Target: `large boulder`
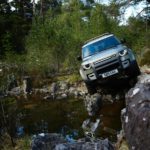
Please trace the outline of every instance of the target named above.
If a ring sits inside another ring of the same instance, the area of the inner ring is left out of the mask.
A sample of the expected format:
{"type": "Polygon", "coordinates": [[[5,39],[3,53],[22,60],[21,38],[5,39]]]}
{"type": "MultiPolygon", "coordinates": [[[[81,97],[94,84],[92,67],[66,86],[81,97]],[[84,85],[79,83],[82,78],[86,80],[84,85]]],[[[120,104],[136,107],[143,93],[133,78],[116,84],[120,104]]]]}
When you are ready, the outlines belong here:
{"type": "Polygon", "coordinates": [[[129,145],[129,149],[134,150],[150,150],[150,143],[149,145],[150,139],[150,75],[144,74],[146,75],[141,75],[137,83],[134,88],[130,89],[128,93],[126,95],[126,108],[122,110],[122,121],[123,127],[125,134],[126,139],[129,145]]]}
{"type": "Polygon", "coordinates": [[[87,94],[84,100],[85,106],[87,111],[89,115],[89,116],[93,116],[97,114],[102,106],[102,99],[100,94],[96,93],[92,95],[88,94],[88,96],[87,94]]]}
{"type": "Polygon", "coordinates": [[[86,138],[81,139],[77,140],[71,140],[71,142],[67,141],[67,139],[61,135],[60,134],[52,133],[46,134],[42,133],[34,138],[31,145],[32,145],[32,150],[114,150],[114,148],[112,144],[110,143],[108,139],[102,140],[98,139],[94,139],[93,141],[88,140],[87,142],[86,138]]]}
{"type": "Polygon", "coordinates": [[[114,150],[114,148],[111,143],[110,143],[108,139],[102,140],[98,139],[94,141],[90,142],[92,141],[87,141],[84,139],[82,139],[78,141],[73,143],[64,143],[56,145],[55,149],[53,150],[114,150]]]}
{"type": "Polygon", "coordinates": [[[43,134],[40,134],[34,137],[32,141],[31,148],[32,146],[32,150],[50,150],[54,149],[57,144],[66,142],[66,140],[59,134],[54,133],[50,134],[46,134],[42,133],[43,134]]]}

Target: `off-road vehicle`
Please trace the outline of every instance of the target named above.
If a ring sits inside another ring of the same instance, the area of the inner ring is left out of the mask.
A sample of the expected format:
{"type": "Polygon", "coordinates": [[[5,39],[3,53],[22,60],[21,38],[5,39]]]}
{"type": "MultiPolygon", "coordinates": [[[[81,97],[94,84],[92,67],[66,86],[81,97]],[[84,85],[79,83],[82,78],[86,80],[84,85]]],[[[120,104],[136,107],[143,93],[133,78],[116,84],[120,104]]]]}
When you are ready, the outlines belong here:
{"type": "Polygon", "coordinates": [[[136,77],[140,74],[140,70],[133,52],[131,49],[124,45],[125,44],[125,40],[120,40],[113,35],[113,34],[106,33],[102,35],[89,40],[82,47],[82,56],[77,58],[82,61],[80,69],[80,74],[86,85],[89,93],[92,94],[96,92],[96,86],[95,82],[100,84],[105,82],[109,82],[110,79],[115,78],[115,79],[120,78],[127,77],[132,78],[136,77]]]}

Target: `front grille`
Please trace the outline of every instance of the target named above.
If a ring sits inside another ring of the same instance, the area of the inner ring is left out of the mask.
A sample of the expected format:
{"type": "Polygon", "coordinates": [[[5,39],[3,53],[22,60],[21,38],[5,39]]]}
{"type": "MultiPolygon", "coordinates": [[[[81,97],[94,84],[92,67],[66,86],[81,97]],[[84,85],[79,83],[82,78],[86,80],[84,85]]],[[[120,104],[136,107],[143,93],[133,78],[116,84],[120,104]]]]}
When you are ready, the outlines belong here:
{"type": "Polygon", "coordinates": [[[99,70],[107,67],[114,64],[118,63],[118,59],[113,59],[115,60],[111,60],[100,64],[96,66],[95,67],[96,70],[99,70]]]}
{"type": "Polygon", "coordinates": [[[95,65],[102,62],[112,58],[117,56],[116,55],[115,53],[114,55],[112,55],[108,57],[101,59],[93,63],[95,64],[95,65]]]}
{"type": "Polygon", "coordinates": [[[108,64],[110,63],[103,65],[105,66],[99,67],[97,68],[96,71],[98,75],[99,75],[106,72],[110,71],[119,67],[119,62],[114,62],[116,63],[108,64]]]}

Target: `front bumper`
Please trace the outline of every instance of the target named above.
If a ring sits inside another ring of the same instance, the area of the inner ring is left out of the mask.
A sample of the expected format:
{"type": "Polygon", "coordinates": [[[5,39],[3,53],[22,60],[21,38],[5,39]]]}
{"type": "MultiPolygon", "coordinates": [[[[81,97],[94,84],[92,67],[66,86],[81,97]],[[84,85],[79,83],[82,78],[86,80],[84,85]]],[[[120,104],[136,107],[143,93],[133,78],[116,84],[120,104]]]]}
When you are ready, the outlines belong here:
{"type": "Polygon", "coordinates": [[[115,58],[108,61],[103,62],[98,64],[93,64],[93,66],[90,70],[86,71],[86,75],[88,80],[90,80],[87,82],[91,82],[99,79],[100,80],[106,80],[108,78],[116,77],[120,76],[124,76],[125,74],[125,70],[130,67],[130,61],[128,57],[127,56],[123,58],[122,57],[120,58],[115,58]],[[115,73],[104,78],[104,74],[113,71],[113,70],[117,70],[116,73],[115,73]]]}

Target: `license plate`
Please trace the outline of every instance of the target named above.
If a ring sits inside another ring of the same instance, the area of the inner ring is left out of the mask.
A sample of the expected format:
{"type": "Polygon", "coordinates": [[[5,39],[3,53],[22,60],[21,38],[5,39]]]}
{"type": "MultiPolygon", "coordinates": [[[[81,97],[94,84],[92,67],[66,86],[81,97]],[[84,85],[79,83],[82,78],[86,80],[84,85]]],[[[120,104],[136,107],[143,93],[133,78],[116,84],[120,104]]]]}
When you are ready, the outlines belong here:
{"type": "Polygon", "coordinates": [[[115,69],[113,70],[112,70],[108,72],[102,74],[102,77],[105,78],[118,73],[118,71],[119,70],[115,69]]]}

